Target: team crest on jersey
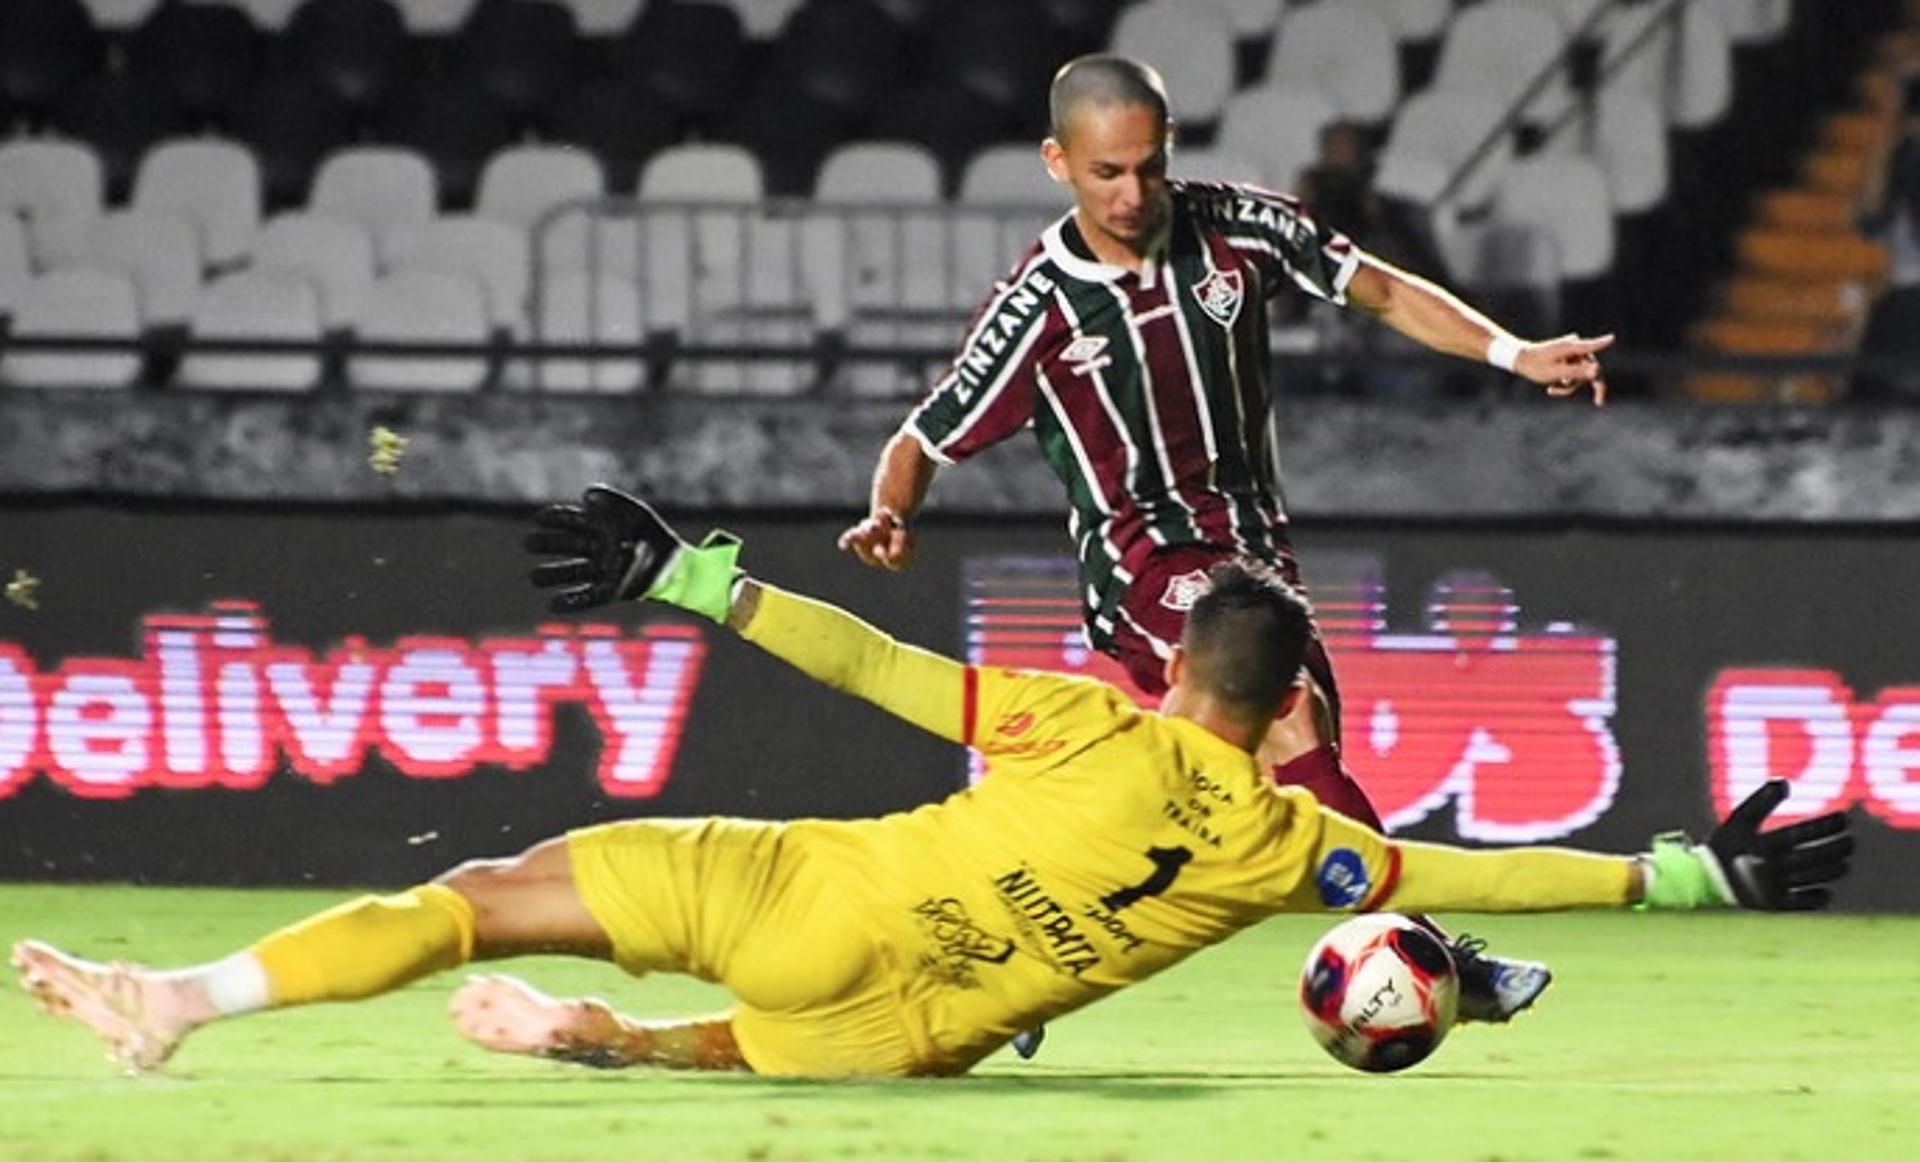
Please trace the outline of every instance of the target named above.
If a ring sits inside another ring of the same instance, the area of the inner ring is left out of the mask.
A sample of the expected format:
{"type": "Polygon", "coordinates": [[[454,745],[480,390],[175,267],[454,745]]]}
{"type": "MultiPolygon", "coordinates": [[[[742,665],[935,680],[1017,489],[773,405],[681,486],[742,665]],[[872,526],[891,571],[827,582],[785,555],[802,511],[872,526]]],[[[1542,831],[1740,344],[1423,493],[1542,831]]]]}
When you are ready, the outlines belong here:
{"type": "Polygon", "coordinates": [[[1082,335],[1069,344],[1061,354],[1062,361],[1070,365],[1074,375],[1087,375],[1112,364],[1112,357],[1104,354],[1109,342],[1108,337],[1096,335],[1082,335]]]}
{"type": "Polygon", "coordinates": [[[1207,277],[1194,285],[1192,291],[1200,307],[1221,326],[1230,329],[1237,318],[1243,298],[1243,280],[1240,271],[1212,270],[1207,277]]]}
{"type": "Polygon", "coordinates": [[[1208,577],[1206,571],[1198,569],[1170,578],[1159,601],[1163,606],[1174,611],[1183,612],[1190,610],[1196,601],[1208,590],[1208,577]]]}

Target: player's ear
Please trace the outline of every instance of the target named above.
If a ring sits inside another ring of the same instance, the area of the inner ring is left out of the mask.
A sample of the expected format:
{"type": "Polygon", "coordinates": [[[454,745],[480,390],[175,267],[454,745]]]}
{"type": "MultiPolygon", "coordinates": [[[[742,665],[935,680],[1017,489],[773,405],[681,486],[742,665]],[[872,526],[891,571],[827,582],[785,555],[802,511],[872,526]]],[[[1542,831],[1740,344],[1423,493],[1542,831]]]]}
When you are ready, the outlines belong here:
{"type": "Polygon", "coordinates": [[[1070,177],[1064,148],[1056,137],[1049,136],[1043,140],[1041,147],[1041,156],[1050,177],[1057,183],[1065,184],[1069,182],[1070,177]]]}
{"type": "Polygon", "coordinates": [[[1302,676],[1286,690],[1282,696],[1275,713],[1275,719],[1285,718],[1299,708],[1302,699],[1308,696],[1308,681],[1303,671],[1302,676]]]}
{"type": "Polygon", "coordinates": [[[1163,675],[1169,688],[1179,685],[1182,681],[1186,671],[1187,661],[1184,648],[1176,643],[1163,666],[1163,675]]]}

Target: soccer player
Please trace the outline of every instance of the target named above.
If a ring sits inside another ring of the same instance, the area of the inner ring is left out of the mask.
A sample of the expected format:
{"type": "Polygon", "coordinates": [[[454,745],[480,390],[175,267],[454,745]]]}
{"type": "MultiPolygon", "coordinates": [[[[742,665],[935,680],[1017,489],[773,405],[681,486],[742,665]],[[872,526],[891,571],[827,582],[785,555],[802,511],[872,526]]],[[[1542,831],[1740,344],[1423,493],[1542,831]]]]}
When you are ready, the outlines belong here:
{"type": "Polygon", "coordinates": [[[1778,782],[1745,803],[1702,846],[1665,836],[1636,859],[1543,848],[1478,853],[1385,838],[1292,788],[1275,788],[1252,755],[1273,714],[1303,694],[1292,681],[1310,634],[1305,600],[1262,564],[1216,566],[1167,662],[1169,689],[1158,714],[1142,711],[1120,690],[1086,678],[968,666],[899,643],[842,611],[744,576],[731,537],[685,544],[640,501],[596,485],[579,505],[544,509],[528,547],[556,557],[533,571],[559,613],[642,596],[713,618],[814,678],[992,758],[995,775],[939,803],[872,821],[633,820],[577,830],[510,859],[472,861],[411,892],[359,898],[281,930],[224,959],[176,971],[87,962],[31,940],[13,949],[23,983],[44,1009],[89,1025],[129,1069],[154,1068],[195,1028],[221,1018],[303,1003],[364,998],[473,960],[551,951],[609,960],[631,973],[678,971],[723,983],[737,1003],[725,1017],[655,1024],[626,1020],[598,1002],[559,1002],[504,978],[481,978],[455,996],[455,1023],[483,1045],[602,1065],[649,1064],[817,1077],[962,1073],[1022,1029],[1106,997],[1281,909],[1522,909],[1614,906],[1809,908],[1823,906],[1851,851],[1844,816],[1831,815],[1759,835],[1757,826],[1786,793],[1778,782]]]}
{"type": "MultiPolygon", "coordinates": [[[[839,545],[866,564],[899,570],[914,556],[912,523],[937,472],[1030,426],[1068,493],[1088,641],[1120,662],[1139,689],[1154,695],[1168,688],[1163,673],[1200,580],[1220,560],[1245,554],[1267,561],[1297,584],[1298,574],[1267,452],[1267,300],[1291,285],[1326,301],[1358,307],[1433,350],[1491,362],[1564,396],[1589,387],[1600,404],[1606,389],[1597,357],[1613,337],[1521,341],[1438,286],[1373,256],[1318,222],[1292,197],[1252,187],[1168,179],[1172,127],[1164,85],[1155,70],[1125,57],[1098,55],[1075,59],[1056,73],[1050,95],[1051,135],[1040,149],[1048,172],[1072,190],[1075,208],[1047,229],[984,303],[949,371],[910,414],[879,456],[868,515],[841,535],[839,545]]],[[[1327,806],[1379,829],[1381,820],[1339,755],[1339,693],[1318,635],[1307,646],[1308,693],[1268,729],[1258,753],[1279,782],[1307,787],[1327,806]]],[[[1469,1020],[1504,1021],[1531,1003],[1550,980],[1544,965],[1475,956],[1463,972],[1462,1014],[1469,1020]]]]}

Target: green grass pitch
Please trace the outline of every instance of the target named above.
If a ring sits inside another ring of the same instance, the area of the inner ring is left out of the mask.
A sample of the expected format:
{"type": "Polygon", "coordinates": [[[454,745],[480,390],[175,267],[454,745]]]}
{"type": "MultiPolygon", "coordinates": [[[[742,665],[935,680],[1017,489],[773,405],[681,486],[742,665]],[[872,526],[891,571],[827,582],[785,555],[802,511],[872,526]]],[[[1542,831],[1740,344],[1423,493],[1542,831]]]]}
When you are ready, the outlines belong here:
{"type": "MultiPolygon", "coordinates": [[[[1551,960],[1559,978],[1538,1009],[1507,1029],[1459,1028],[1433,1059],[1405,1075],[1374,1077],[1348,1072],[1323,1056],[1301,1029],[1293,993],[1299,962],[1328,919],[1284,916],[1117,998],[1056,1023],[1040,1058],[1026,1064],[1004,1053],[964,1080],[824,1083],[590,1070],[485,1054],[461,1042],[442,1014],[455,977],[437,978],[367,1004],[322,1006],[233,1022],[196,1035],[159,1077],[118,1077],[82,1028],[38,1015],[17,988],[0,997],[0,1159],[371,1159],[1194,1159],[1391,1159],[1884,1159],[1920,1157],[1920,918],[1606,915],[1476,918],[1470,926],[1501,949],[1551,960]]],[[[220,955],[263,931],[342,897],[333,893],[0,885],[0,937],[40,936],[87,955],[176,963],[220,955]]],[[[709,987],[677,979],[629,980],[607,966],[542,958],[509,966],[549,990],[595,992],[636,1013],[710,1012],[723,998],[709,987]]]]}

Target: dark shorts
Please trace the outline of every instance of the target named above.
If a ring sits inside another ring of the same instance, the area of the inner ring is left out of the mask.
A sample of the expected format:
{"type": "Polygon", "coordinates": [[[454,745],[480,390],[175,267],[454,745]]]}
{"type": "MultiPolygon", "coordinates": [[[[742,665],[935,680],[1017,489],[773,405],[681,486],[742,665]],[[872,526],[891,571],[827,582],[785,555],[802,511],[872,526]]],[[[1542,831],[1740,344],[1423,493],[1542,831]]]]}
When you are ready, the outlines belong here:
{"type": "MultiPolygon", "coordinates": [[[[1229,551],[1209,546],[1181,546],[1154,553],[1135,573],[1135,580],[1124,599],[1112,633],[1113,644],[1108,652],[1125,667],[1132,681],[1145,692],[1156,697],[1166,692],[1165,663],[1173,645],[1179,641],[1187,611],[1212,566],[1235,555],[1229,551]]],[[[1325,693],[1336,724],[1339,720],[1339,699],[1329,657],[1316,630],[1304,656],[1303,667],[1325,693]]]]}

